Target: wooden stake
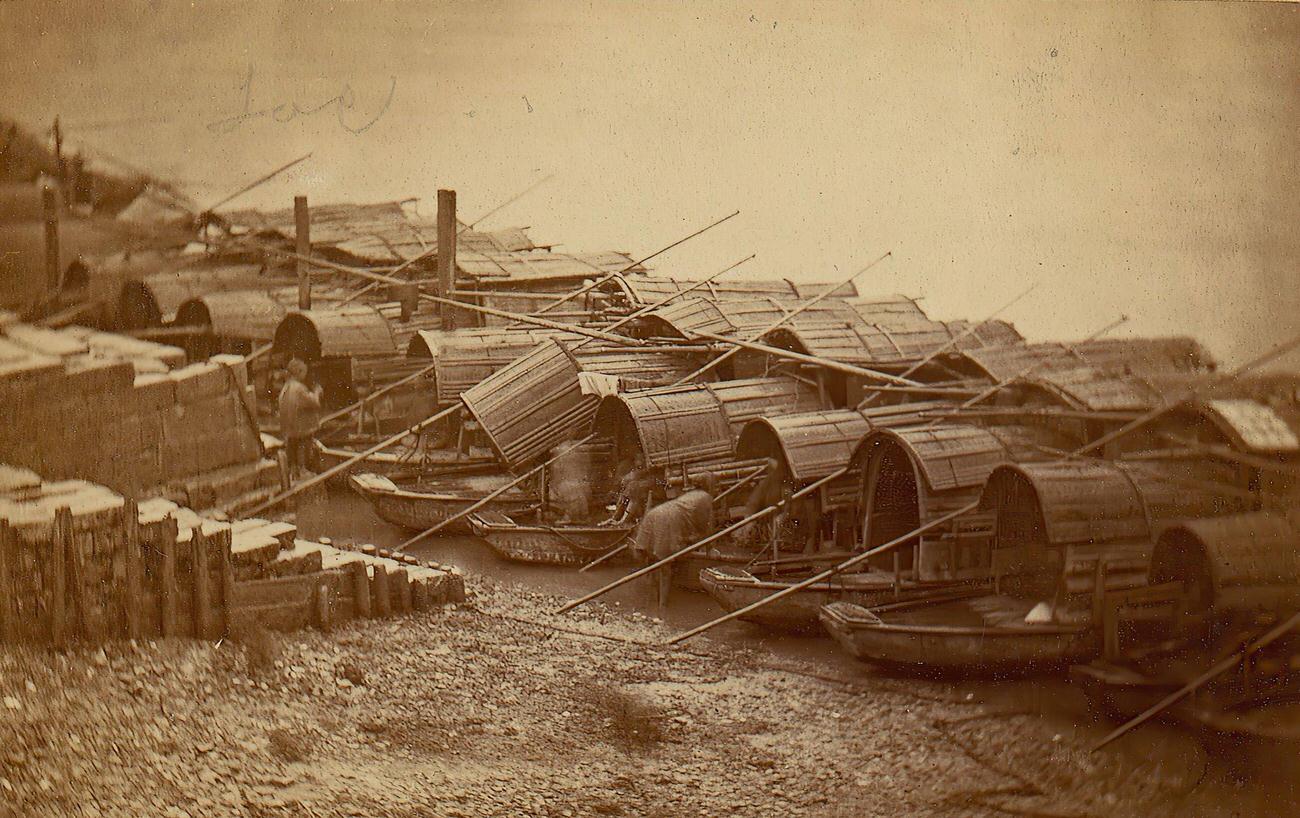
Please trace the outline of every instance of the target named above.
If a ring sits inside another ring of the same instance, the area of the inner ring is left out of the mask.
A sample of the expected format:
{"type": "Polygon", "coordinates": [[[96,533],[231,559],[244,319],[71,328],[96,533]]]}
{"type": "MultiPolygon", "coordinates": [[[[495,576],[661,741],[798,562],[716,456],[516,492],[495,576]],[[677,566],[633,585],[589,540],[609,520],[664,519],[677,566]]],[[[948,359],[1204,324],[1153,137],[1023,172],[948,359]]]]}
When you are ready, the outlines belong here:
{"type": "Polygon", "coordinates": [[[372,604],[375,616],[379,618],[386,618],[392,614],[392,599],[387,567],[377,562],[373,567],[372,590],[371,588],[372,604]]]}
{"type": "Polygon", "coordinates": [[[369,576],[366,562],[362,560],[357,560],[349,564],[349,570],[354,598],[354,618],[370,618],[372,614],[371,603],[371,592],[369,576]]]}
{"type": "Polygon", "coordinates": [[[207,639],[210,635],[210,612],[212,600],[208,556],[208,544],[200,523],[191,530],[191,567],[193,620],[193,636],[200,639],[207,639]]]}
{"type": "Polygon", "coordinates": [[[228,639],[231,635],[234,612],[235,582],[231,559],[232,530],[228,529],[222,531],[213,539],[213,543],[218,550],[221,590],[221,636],[228,639]]]}
{"type": "Polygon", "coordinates": [[[332,628],[334,615],[333,610],[332,590],[329,583],[325,581],[318,581],[315,586],[313,597],[314,607],[314,618],[316,627],[323,632],[327,632],[332,628]]]}
{"type": "Polygon", "coordinates": [[[143,561],[142,545],[139,534],[138,517],[138,507],[134,500],[128,498],[123,504],[123,543],[126,573],[123,600],[125,620],[125,634],[128,639],[139,639],[142,634],[142,615],[143,603],[142,599],[143,561]]]}
{"type": "Polygon", "coordinates": [[[177,601],[178,588],[176,578],[176,569],[178,526],[175,517],[167,516],[160,525],[161,533],[158,546],[161,553],[160,569],[157,581],[160,615],[160,632],[163,637],[178,636],[177,601]]]}
{"type": "Polygon", "coordinates": [[[66,602],[66,560],[71,534],[71,513],[69,508],[61,507],[55,513],[51,548],[47,552],[47,567],[50,573],[49,581],[51,620],[50,632],[52,644],[59,649],[66,647],[65,606],[66,602]]]}
{"type": "Polygon", "coordinates": [[[412,591],[408,571],[404,568],[398,568],[392,572],[391,577],[392,583],[395,587],[396,611],[402,615],[409,614],[412,609],[412,591]]]}

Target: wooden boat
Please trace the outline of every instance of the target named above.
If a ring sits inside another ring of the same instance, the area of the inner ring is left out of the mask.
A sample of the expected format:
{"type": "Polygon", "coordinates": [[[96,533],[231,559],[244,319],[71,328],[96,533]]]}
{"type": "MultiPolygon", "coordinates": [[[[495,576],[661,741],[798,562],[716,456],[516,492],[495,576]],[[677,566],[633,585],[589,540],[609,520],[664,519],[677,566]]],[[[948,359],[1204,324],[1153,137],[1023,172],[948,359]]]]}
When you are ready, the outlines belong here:
{"type": "Polygon", "coordinates": [[[1087,625],[1025,624],[1022,620],[1032,605],[1028,601],[974,592],[960,599],[921,599],[869,608],[846,602],[832,602],[821,609],[820,618],[824,627],[843,647],[859,659],[880,664],[944,671],[1041,668],[1089,657],[1101,647],[1095,629],[1087,625]]]}
{"type": "MultiPolygon", "coordinates": [[[[352,487],[368,501],[381,519],[414,531],[423,531],[455,515],[513,478],[507,474],[476,474],[445,477],[431,483],[398,484],[386,476],[365,473],[349,477],[352,487]]],[[[536,494],[516,487],[495,498],[481,508],[483,512],[519,513],[540,503],[536,494]]],[[[465,516],[442,530],[448,533],[471,533],[469,521],[465,516]]]]}
{"type": "Polygon", "coordinates": [[[485,540],[491,549],[506,559],[526,563],[572,566],[584,564],[603,555],[619,545],[632,534],[635,526],[601,526],[564,524],[551,525],[535,522],[518,522],[506,514],[498,512],[470,514],[470,524],[474,534],[485,540]]]}
{"type": "MultiPolygon", "coordinates": [[[[821,582],[743,615],[741,619],[761,626],[784,631],[800,632],[821,631],[820,608],[833,602],[842,601],[866,607],[897,601],[911,600],[923,595],[930,599],[936,594],[956,592],[965,595],[976,585],[972,582],[943,582],[919,583],[909,580],[896,583],[893,573],[873,571],[840,575],[821,582]]],[[[805,579],[807,575],[759,575],[739,566],[725,565],[705,569],[698,574],[701,586],[728,612],[739,610],[805,579]]]]}
{"type": "MultiPolygon", "coordinates": [[[[397,480],[404,480],[448,474],[480,473],[490,471],[496,462],[489,452],[481,450],[469,456],[462,455],[458,451],[446,449],[429,449],[422,452],[400,443],[391,449],[378,452],[360,460],[331,479],[342,482],[351,474],[366,472],[385,476],[397,480]]],[[[317,471],[324,471],[350,459],[378,441],[359,441],[346,444],[315,440],[317,471]]]]}
{"type": "MultiPolygon", "coordinates": [[[[1176,702],[1161,714],[1162,719],[1227,735],[1275,741],[1300,742],[1300,692],[1292,682],[1286,689],[1280,690],[1258,678],[1253,681],[1263,689],[1244,696],[1242,673],[1237,672],[1195,694],[1176,702]]],[[[1117,722],[1126,721],[1140,714],[1185,683],[1188,679],[1177,673],[1148,675],[1133,667],[1099,660],[1087,665],[1078,665],[1071,668],[1071,681],[1084,692],[1095,711],[1117,722]]]]}

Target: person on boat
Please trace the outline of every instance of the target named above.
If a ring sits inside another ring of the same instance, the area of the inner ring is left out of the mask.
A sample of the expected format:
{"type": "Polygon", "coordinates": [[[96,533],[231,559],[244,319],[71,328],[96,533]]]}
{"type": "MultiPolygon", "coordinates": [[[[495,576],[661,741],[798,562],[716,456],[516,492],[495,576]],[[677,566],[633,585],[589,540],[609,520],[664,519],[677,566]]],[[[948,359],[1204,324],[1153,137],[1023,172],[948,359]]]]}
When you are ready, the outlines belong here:
{"type": "MultiPolygon", "coordinates": [[[[706,472],[692,478],[690,490],[675,498],[655,506],[646,512],[634,536],[634,555],[647,565],[656,562],[705,537],[713,530],[713,498],[718,494],[716,475],[706,472]]],[[[657,585],[657,598],[660,609],[666,607],[672,579],[674,566],[670,563],[657,570],[654,581],[657,585]]]]}
{"type": "Polygon", "coordinates": [[[561,513],[560,524],[587,521],[590,516],[591,484],[591,471],[590,452],[582,445],[584,436],[575,431],[571,439],[559,445],[552,453],[553,461],[550,466],[550,482],[552,496],[561,513]]]}
{"type": "Polygon", "coordinates": [[[819,512],[816,499],[808,496],[793,500],[789,500],[797,488],[782,464],[775,458],[768,457],[765,463],[765,473],[748,496],[744,509],[745,516],[750,516],[786,500],[777,513],[766,521],[755,521],[738,533],[738,540],[757,546],[775,538],[778,542],[806,554],[814,553],[819,545],[817,533],[819,512]]]}
{"type": "Polygon", "coordinates": [[[317,430],[323,390],[319,383],[313,390],[306,385],[308,367],[301,359],[293,358],[287,366],[287,378],[279,393],[278,406],[281,433],[284,437],[290,481],[296,481],[311,460],[314,436],[317,430]]]}
{"type": "Polygon", "coordinates": [[[600,525],[618,525],[639,520],[644,514],[649,505],[650,498],[656,482],[655,476],[651,470],[646,468],[641,457],[624,460],[617,472],[621,475],[613,513],[609,518],[601,522],[600,525]]]}

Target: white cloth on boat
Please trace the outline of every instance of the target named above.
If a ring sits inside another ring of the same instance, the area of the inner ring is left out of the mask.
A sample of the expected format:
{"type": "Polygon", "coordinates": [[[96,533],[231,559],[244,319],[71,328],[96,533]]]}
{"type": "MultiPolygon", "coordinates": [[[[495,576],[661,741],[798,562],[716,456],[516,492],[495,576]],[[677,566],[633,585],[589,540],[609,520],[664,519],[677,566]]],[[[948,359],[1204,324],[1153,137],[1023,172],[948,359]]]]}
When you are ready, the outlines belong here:
{"type": "Polygon", "coordinates": [[[618,394],[620,380],[618,375],[596,372],[579,372],[578,377],[581,394],[603,397],[618,394]]]}

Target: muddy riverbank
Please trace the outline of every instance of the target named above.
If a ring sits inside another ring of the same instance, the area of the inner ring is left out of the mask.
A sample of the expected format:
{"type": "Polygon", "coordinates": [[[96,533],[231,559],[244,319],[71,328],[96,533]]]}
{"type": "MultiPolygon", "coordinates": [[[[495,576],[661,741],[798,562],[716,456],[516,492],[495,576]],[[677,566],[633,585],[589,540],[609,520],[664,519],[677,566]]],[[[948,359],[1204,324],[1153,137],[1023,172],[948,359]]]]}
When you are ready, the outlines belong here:
{"type": "MultiPolygon", "coordinates": [[[[775,638],[737,624],[677,648],[663,647],[664,638],[715,613],[705,598],[686,594],[661,623],[634,590],[562,617],[551,614],[557,604],[619,573],[594,576],[503,564],[476,542],[459,540],[423,544],[419,552],[466,569],[468,602],[398,621],[361,621],[331,632],[276,636],[256,631],[222,643],[115,643],[100,652],[0,654],[0,817],[12,816],[330,816],[765,816],[952,815],[1151,816],[1288,814],[1295,800],[1284,758],[1268,757],[1248,788],[1230,774],[1237,747],[1213,756],[1188,734],[1157,725],[1099,755],[1084,749],[1104,731],[1062,682],[926,680],[881,674],[842,657],[828,640],[775,638]]],[[[303,534],[391,544],[402,538],[348,496],[335,494],[303,506],[303,534]]]]}

